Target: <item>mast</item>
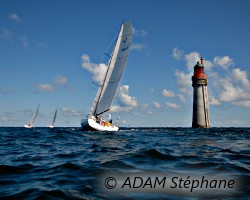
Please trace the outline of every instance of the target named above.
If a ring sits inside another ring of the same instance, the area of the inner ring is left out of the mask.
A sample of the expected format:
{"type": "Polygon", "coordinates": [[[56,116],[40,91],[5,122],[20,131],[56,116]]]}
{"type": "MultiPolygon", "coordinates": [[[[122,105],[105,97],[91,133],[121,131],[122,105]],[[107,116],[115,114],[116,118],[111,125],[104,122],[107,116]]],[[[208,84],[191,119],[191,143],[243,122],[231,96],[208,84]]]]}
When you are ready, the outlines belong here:
{"type": "Polygon", "coordinates": [[[32,120],[31,124],[33,124],[37,116],[40,105],[40,102],[37,108],[36,112],[32,120]]]}

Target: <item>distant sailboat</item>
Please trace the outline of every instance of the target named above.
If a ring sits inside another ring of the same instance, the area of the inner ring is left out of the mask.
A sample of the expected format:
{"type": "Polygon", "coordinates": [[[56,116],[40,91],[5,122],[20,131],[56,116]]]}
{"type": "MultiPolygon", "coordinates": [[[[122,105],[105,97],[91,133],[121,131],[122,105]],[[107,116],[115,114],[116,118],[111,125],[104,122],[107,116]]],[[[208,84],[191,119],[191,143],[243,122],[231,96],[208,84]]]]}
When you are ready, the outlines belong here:
{"type": "Polygon", "coordinates": [[[35,113],[33,116],[33,117],[30,123],[25,124],[24,127],[27,128],[32,128],[35,120],[37,116],[39,110],[40,104],[39,104],[35,113]]]}
{"type": "Polygon", "coordinates": [[[91,110],[87,118],[81,120],[81,125],[83,130],[87,130],[110,131],[118,131],[118,126],[112,124],[112,119],[108,123],[104,122],[100,116],[104,113],[110,110],[110,107],[116,92],[126,64],[128,57],[129,51],[131,47],[132,43],[132,26],[130,22],[123,22],[121,26],[119,34],[114,49],[110,58],[108,66],[102,85],[100,85],[94,101],[92,105],[91,110]]]}
{"type": "Polygon", "coordinates": [[[56,109],[53,119],[52,124],[47,127],[51,128],[54,128],[55,123],[57,114],[57,109],[56,109]]]}

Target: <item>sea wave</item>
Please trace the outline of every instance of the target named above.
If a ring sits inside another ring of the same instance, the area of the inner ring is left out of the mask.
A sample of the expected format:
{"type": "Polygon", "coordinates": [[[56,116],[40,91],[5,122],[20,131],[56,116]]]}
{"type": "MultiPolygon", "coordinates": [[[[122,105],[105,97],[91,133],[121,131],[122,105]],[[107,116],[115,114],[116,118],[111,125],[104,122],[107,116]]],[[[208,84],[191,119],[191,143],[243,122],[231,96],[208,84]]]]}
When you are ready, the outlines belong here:
{"type": "MultiPolygon", "coordinates": [[[[102,183],[104,174],[125,176],[132,173],[138,176],[142,173],[150,176],[158,173],[167,175],[182,174],[185,178],[194,176],[219,177],[234,177],[240,184],[237,190],[223,197],[230,199],[248,199],[250,188],[250,128],[212,128],[208,129],[174,128],[124,128],[115,133],[109,132],[84,132],[79,128],[35,128],[31,129],[17,128],[0,128],[0,199],[122,199],[186,199],[185,195],[177,195],[173,193],[149,193],[141,191],[140,193],[117,193],[115,197],[99,188],[102,183]]],[[[203,198],[197,194],[192,193],[187,198],[203,198]]],[[[213,198],[223,198],[214,194],[213,198]]]]}

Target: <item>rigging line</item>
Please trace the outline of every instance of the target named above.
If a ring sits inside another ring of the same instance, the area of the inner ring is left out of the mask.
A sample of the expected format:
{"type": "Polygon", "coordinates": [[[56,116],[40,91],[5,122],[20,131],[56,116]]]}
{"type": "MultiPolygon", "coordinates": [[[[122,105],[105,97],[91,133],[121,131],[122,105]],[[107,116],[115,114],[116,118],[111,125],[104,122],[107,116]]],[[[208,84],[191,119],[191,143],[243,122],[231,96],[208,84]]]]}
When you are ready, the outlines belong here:
{"type": "MultiPolygon", "coordinates": [[[[111,45],[114,41],[117,37],[118,39],[119,33],[118,34],[116,33],[112,40],[102,55],[101,62],[103,62],[104,56],[105,55],[109,55],[106,53],[108,49],[109,49],[111,45]]],[[[110,55],[109,57],[111,57],[110,55]]]]}

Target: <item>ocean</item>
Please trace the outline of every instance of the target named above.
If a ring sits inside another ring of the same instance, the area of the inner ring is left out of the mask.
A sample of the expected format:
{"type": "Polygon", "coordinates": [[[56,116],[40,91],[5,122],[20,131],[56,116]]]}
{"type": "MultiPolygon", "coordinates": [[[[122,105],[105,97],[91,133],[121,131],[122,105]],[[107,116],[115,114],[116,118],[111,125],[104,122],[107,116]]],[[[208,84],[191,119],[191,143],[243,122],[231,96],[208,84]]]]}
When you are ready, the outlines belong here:
{"type": "Polygon", "coordinates": [[[203,129],[181,128],[124,128],[117,132],[84,132],[79,128],[36,128],[28,129],[22,128],[0,127],[0,199],[75,199],[185,199],[250,199],[250,128],[215,128],[203,129]]]}

